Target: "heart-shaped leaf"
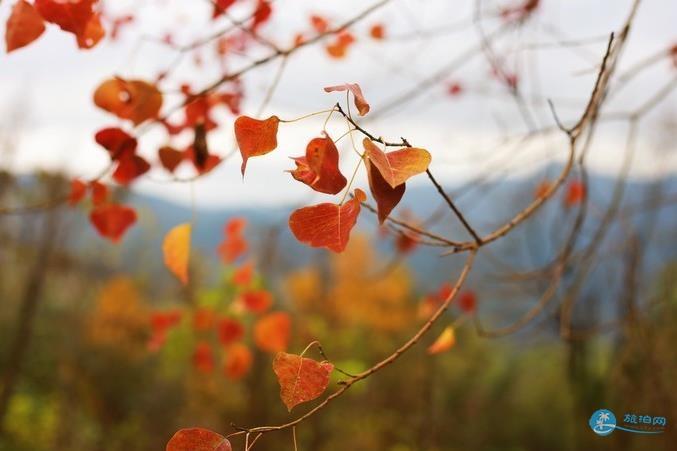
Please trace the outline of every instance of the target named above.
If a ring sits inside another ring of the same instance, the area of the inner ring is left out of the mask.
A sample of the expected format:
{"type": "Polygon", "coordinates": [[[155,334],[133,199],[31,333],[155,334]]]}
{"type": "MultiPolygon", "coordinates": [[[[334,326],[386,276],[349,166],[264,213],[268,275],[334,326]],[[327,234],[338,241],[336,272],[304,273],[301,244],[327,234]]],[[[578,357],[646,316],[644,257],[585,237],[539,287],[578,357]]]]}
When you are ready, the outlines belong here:
{"type": "Polygon", "coordinates": [[[90,220],[101,236],[107,238],[116,243],[120,241],[127,229],[135,223],[137,219],[136,212],[131,208],[116,204],[108,204],[94,208],[90,214],[90,220]]]}
{"type": "Polygon", "coordinates": [[[248,159],[251,157],[264,155],[274,150],[277,146],[277,135],[279,120],[278,116],[272,116],[264,120],[260,120],[245,116],[241,116],[236,119],[234,126],[236,139],[242,156],[243,161],[241,167],[241,171],[244,176],[248,159]]]}
{"type": "Polygon", "coordinates": [[[18,0],[13,7],[6,24],[5,40],[6,44],[6,50],[8,53],[25,46],[29,44],[41,36],[45,29],[44,21],[42,17],[31,4],[24,0],[18,0]]]}
{"type": "Polygon", "coordinates": [[[410,177],[426,171],[431,161],[431,156],[427,150],[409,147],[391,152],[385,153],[369,139],[365,138],[363,143],[366,154],[370,161],[378,170],[389,185],[394,188],[406,182],[410,177]]]}
{"type": "Polygon", "coordinates": [[[299,241],[314,247],[324,247],[338,253],[342,252],[348,243],[350,232],[356,223],[360,210],[360,202],[365,200],[366,196],[362,190],[356,189],[354,198],[341,205],[325,203],[299,209],[293,212],[289,219],[289,225],[292,232],[299,241]]]}
{"type": "Polygon", "coordinates": [[[318,362],[312,359],[303,357],[296,355],[283,352],[277,353],[273,362],[273,369],[278,379],[280,386],[280,397],[290,412],[296,405],[318,398],[326,389],[329,382],[329,377],[334,368],[333,364],[326,362],[318,362]]]}
{"type": "Polygon", "coordinates": [[[226,438],[219,434],[209,430],[201,428],[190,428],[188,429],[182,429],[175,433],[166,446],[166,451],[232,451],[231,443],[226,438]]]}

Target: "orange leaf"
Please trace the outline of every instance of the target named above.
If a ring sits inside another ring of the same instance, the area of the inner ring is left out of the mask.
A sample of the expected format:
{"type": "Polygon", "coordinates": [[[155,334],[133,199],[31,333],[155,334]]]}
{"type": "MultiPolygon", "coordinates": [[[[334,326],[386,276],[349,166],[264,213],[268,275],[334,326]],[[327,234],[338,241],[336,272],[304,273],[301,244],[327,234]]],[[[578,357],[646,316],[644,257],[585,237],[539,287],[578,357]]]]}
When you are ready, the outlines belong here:
{"type": "Polygon", "coordinates": [[[365,200],[366,196],[362,190],[356,189],[354,198],[341,205],[329,203],[324,203],[295,210],[289,218],[289,226],[296,239],[313,247],[323,247],[339,253],[344,250],[348,242],[351,230],[356,223],[360,210],[360,202],[365,200]]]}
{"type": "Polygon", "coordinates": [[[353,94],[354,98],[354,102],[360,116],[366,115],[370,111],[370,106],[365,99],[363,94],[359,85],[355,83],[354,84],[346,83],[346,84],[334,86],[325,87],[324,90],[326,92],[341,91],[349,91],[353,94]]]}
{"type": "Polygon", "coordinates": [[[241,298],[242,302],[247,310],[253,313],[259,314],[264,312],[269,309],[273,302],[271,293],[265,290],[256,290],[254,291],[249,291],[242,294],[241,298]]]}
{"type": "Polygon", "coordinates": [[[137,125],[149,119],[153,119],[157,118],[163,103],[163,96],[156,86],[141,80],[126,80],[119,78],[113,78],[105,81],[97,88],[94,94],[94,103],[100,108],[114,114],[122,119],[130,120],[137,125]]]}
{"type": "Polygon", "coordinates": [[[25,46],[29,44],[41,36],[45,29],[43,18],[40,15],[31,4],[24,0],[20,0],[15,3],[10,16],[7,21],[5,35],[6,49],[8,53],[25,46]]]}
{"type": "Polygon", "coordinates": [[[230,442],[224,437],[216,433],[206,429],[198,428],[192,428],[190,429],[182,429],[175,433],[167,444],[166,451],[232,451],[230,442]]]}
{"type": "Polygon", "coordinates": [[[224,263],[229,264],[236,260],[248,250],[248,243],[242,234],[247,221],[243,218],[233,218],[227,222],[224,228],[225,238],[223,242],[219,245],[217,250],[224,263]]]}
{"type": "Polygon", "coordinates": [[[290,172],[294,179],[306,184],[316,191],[328,194],[337,194],[346,186],[347,182],[346,178],[341,174],[339,167],[339,153],[332,139],[327,136],[323,138],[314,138],[307,145],[305,157],[299,157],[293,158],[296,163],[296,169],[290,172]]]}
{"type": "Polygon", "coordinates": [[[325,33],[329,28],[329,23],[325,18],[318,15],[310,15],[310,21],[312,26],[317,33],[325,33]]]}
{"type": "Polygon", "coordinates": [[[168,269],[177,276],[178,279],[185,285],[188,281],[188,268],[191,240],[191,224],[186,223],[174,227],[165,236],[162,247],[164,256],[164,262],[168,269]]]}
{"type": "Polygon", "coordinates": [[[394,188],[406,182],[410,177],[426,171],[430,163],[431,159],[429,152],[423,149],[409,147],[387,153],[384,152],[369,139],[365,138],[363,142],[366,154],[370,161],[379,171],[387,183],[394,188]]]}
{"type": "Polygon", "coordinates": [[[226,346],[232,343],[241,339],[244,334],[244,328],[240,322],[234,319],[230,318],[224,318],[219,321],[217,327],[217,331],[219,340],[222,345],[226,346]]]}
{"type": "Polygon", "coordinates": [[[260,349],[267,352],[277,352],[286,351],[290,337],[291,325],[291,320],[288,314],[283,312],[273,312],[262,317],[254,324],[254,338],[255,342],[260,349]]]}
{"type": "Polygon", "coordinates": [[[253,361],[253,357],[249,348],[245,345],[241,343],[235,343],[228,348],[225,363],[224,372],[227,377],[232,380],[238,380],[248,373],[253,361]]]}
{"type": "Polygon", "coordinates": [[[137,219],[136,212],[131,208],[125,206],[114,204],[109,204],[95,207],[90,214],[90,219],[100,235],[116,243],[120,240],[127,229],[135,223],[137,219]]]}
{"type": "Polygon", "coordinates": [[[392,211],[398,204],[404,195],[406,188],[406,184],[402,183],[394,188],[389,185],[383,177],[375,165],[371,163],[369,159],[365,159],[365,163],[367,168],[368,179],[371,192],[376,201],[379,224],[382,224],[392,211]]]}
{"type": "Polygon", "coordinates": [[[249,261],[241,266],[235,270],[232,276],[232,283],[238,286],[245,287],[250,285],[252,281],[254,273],[254,269],[253,262],[249,261]]]}
{"type": "Polygon", "coordinates": [[[334,367],[330,362],[318,362],[312,359],[282,352],[278,352],[273,362],[273,369],[278,379],[280,386],[280,397],[290,412],[297,405],[304,402],[310,401],[320,396],[327,388],[329,381],[329,377],[334,367]]]}
{"type": "Polygon", "coordinates": [[[243,176],[246,168],[247,160],[251,157],[264,155],[274,150],[277,146],[277,136],[279,121],[278,116],[272,116],[264,120],[260,120],[245,116],[240,116],[235,121],[234,126],[236,139],[242,156],[243,161],[241,167],[241,171],[243,176]]]}
{"type": "Polygon", "coordinates": [[[105,35],[105,31],[101,23],[100,14],[96,13],[91,16],[82,33],[76,36],[79,48],[84,49],[88,49],[94,47],[105,35]]]}
{"type": "Polygon", "coordinates": [[[450,349],[454,346],[455,342],[455,335],[454,330],[451,326],[447,326],[440,335],[435,341],[428,349],[428,354],[436,354],[444,352],[450,349]]]}
{"type": "Polygon", "coordinates": [[[193,326],[194,330],[199,331],[204,331],[212,329],[215,323],[216,317],[214,310],[207,308],[198,308],[193,315],[193,326]]]}
{"type": "Polygon", "coordinates": [[[370,35],[373,39],[378,40],[383,40],[385,37],[385,29],[383,25],[381,24],[374,24],[370,29],[370,35]]]}

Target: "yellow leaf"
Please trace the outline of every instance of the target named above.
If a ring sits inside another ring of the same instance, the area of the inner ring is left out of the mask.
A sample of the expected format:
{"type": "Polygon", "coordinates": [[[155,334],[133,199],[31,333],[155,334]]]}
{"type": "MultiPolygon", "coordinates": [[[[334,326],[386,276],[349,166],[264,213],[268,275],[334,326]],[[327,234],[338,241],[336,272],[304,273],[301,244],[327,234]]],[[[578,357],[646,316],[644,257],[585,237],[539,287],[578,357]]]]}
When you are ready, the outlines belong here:
{"type": "Polygon", "coordinates": [[[451,326],[447,326],[444,330],[432,345],[428,349],[428,354],[436,354],[444,352],[450,349],[454,346],[455,342],[455,335],[454,330],[451,326]]]}
{"type": "Polygon", "coordinates": [[[185,223],[177,226],[170,230],[166,235],[163,242],[163,251],[165,264],[170,271],[175,274],[180,281],[185,285],[188,281],[188,267],[190,250],[191,236],[191,224],[185,223]]]}

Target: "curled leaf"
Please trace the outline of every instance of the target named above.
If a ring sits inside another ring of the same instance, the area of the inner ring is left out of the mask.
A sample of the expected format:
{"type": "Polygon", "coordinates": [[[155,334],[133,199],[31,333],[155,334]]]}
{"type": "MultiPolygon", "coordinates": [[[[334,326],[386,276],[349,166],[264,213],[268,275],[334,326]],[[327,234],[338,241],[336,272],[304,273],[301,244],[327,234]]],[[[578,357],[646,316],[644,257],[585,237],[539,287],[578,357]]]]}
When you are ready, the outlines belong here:
{"type": "Polygon", "coordinates": [[[283,352],[277,353],[273,362],[273,369],[280,385],[280,397],[290,412],[297,405],[314,399],[320,396],[327,388],[329,381],[329,377],[334,368],[333,364],[326,362],[318,362],[312,359],[303,357],[296,355],[283,352]]]}
{"type": "Polygon", "coordinates": [[[365,163],[367,168],[368,179],[371,192],[377,204],[377,214],[380,225],[382,224],[394,208],[398,205],[404,194],[406,189],[406,184],[402,183],[394,188],[389,185],[383,177],[377,167],[371,163],[369,159],[365,159],[365,163]]]}
{"type": "Polygon", "coordinates": [[[175,433],[167,444],[166,451],[232,451],[231,443],[226,438],[219,434],[209,430],[200,428],[191,428],[189,429],[182,429],[175,433]]]}
{"type": "Polygon", "coordinates": [[[349,91],[353,94],[355,107],[356,107],[360,116],[366,115],[370,111],[370,106],[364,97],[364,96],[360,87],[357,83],[346,83],[346,84],[334,86],[325,87],[324,90],[326,92],[341,91],[349,91]]]}
{"type": "Polygon", "coordinates": [[[185,223],[172,228],[165,236],[162,247],[164,256],[164,262],[168,269],[177,276],[178,279],[185,285],[188,281],[188,267],[190,250],[191,236],[191,224],[185,223]]]}
{"type": "Polygon", "coordinates": [[[246,169],[247,161],[250,157],[265,155],[273,150],[277,147],[277,135],[279,120],[278,116],[272,116],[264,120],[260,120],[245,116],[241,116],[236,119],[234,126],[236,139],[243,159],[241,170],[243,176],[246,169]]]}
{"type": "Polygon", "coordinates": [[[454,330],[451,326],[447,326],[435,341],[428,349],[428,354],[436,354],[444,352],[450,349],[454,346],[455,342],[455,335],[454,330]]]}
{"type": "Polygon", "coordinates": [[[94,94],[94,103],[100,108],[113,114],[122,119],[130,120],[137,125],[149,119],[157,119],[163,103],[163,96],[156,86],[141,80],[125,80],[121,78],[112,78],[103,82],[96,90],[94,94]]]}
{"type": "Polygon", "coordinates": [[[366,154],[370,161],[378,170],[388,184],[394,188],[406,182],[410,177],[426,171],[430,163],[431,159],[430,153],[423,149],[409,147],[391,152],[385,153],[369,139],[365,138],[363,142],[366,154]]]}
{"type": "Polygon", "coordinates": [[[328,194],[337,194],[346,186],[347,182],[346,178],[341,174],[339,167],[339,153],[332,139],[327,136],[322,138],[314,138],[307,144],[305,156],[293,158],[296,164],[296,169],[290,172],[293,178],[306,184],[316,191],[328,194]]]}
{"type": "Polygon", "coordinates": [[[314,247],[324,247],[335,252],[342,252],[346,247],[352,229],[356,223],[360,210],[360,202],[365,200],[366,196],[362,190],[356,189],[354,198],[341,205],[329,203],[324,203],[295,210],[289,218],[289,226],[293,234],[299,241],[314,247]]]}

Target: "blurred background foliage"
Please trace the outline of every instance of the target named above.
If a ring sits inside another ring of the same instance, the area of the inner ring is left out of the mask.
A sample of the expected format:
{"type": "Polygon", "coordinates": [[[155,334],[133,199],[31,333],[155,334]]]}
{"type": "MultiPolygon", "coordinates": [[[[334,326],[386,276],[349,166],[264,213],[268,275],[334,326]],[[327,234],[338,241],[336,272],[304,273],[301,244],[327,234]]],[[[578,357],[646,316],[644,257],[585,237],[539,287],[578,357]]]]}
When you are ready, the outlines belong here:
{"type": "MultiPolygon", "coordinates": [[[[34,216],[18,216],[0,221],[0,299],[0,358],[3,384],[8,384],[17,335],[26,351],[3,415],[0,449],[8,451],[77,450],[159,450],[180,427],[202,426],[228,434],[231,422],[244,426],[283,422],[290,418],[278,396],[278,387],[271,370],[272,354],[261,350],[254,330],[259,319],[272,311],[288,313],[292,323],[288,349],[299,353],[311,340],[319,339],[328,358],[344,371],[357,373],[390,353],[425,321],[418,315],[427,295],[438,287],[419,286],[405,261],[391,262],[375,248],[373,236],[354,236],[345,254],[320,254],[305,266],[273,267],[264,263],[261,252],[251,252],[255,270],[249,282],[250,287],[272,292],[273,305],[257,313],[242,304],[241,265],[214,264],[194,254],[196,281],[185,288],[148,275],[153,271],[126,272],[115,252],[76,252],[62,245],[66,235],[80,233],[60,208],[34,216]],[[218,327],[225,317],[243,326],[242,336],[229,336],[218,327]],[[21,329],[29,296],[38,299],[29,329],[21,329]],[[233,340],[240,345],[240,359],[228,366],[233,340]],[[171,323],[158,326],[158,318],[171,323]]],[[[535,333],[494,340],[478,337],[469,320],[457,328],[457,345],[446,353],[430,357],[423,350],[433,336],[378,375],[359,384],[297,430],[302,450],[569,450],[578,449],[621,450],[674,449],[677,396],[672,386],[677,378],[677,264],[666,262],[647,296],[651,301],[610,334],[596,334],[581,340],[563,341],[552,334],[535,333]],[[603,407],[622,412],[667,416],[669,428],[663,435],[616,434],[609,437],[596,437],[586,425],[592,411],[603,407]]],[[[263,436],[255,449],[267,450],[292,449],[290,431],[263,436]]],[[[27,195],[45,195],[64,180],[44,174],[27,195]]],[[[446,324],[462,314],[454,305],[446,324]]],[[[335,371],[330,390],[342,376],[335,371]]],[[[310,407],[300,406],[293,416],[310,407]]],[[[323,358],[312,349],[312,358],[323,358]]]]}

